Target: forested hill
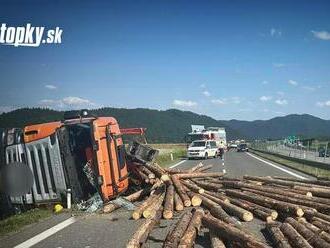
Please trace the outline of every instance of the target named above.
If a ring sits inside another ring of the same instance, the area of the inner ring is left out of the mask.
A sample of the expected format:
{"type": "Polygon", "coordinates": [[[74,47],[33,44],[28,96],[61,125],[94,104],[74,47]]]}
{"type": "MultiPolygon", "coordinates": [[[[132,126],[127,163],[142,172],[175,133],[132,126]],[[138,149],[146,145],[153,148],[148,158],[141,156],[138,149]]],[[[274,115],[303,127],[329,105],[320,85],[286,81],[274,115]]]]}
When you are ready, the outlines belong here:
{"type": "MultiPolygon", "coordinates": [[[[330,121],[321,119],[310,115],[289,115],[282,117],[278,117],[268,120],[246,121],[233,120],[227,121],[219,121],[207,116],[197,114],[192,112],[173,109],[163,111],[139,108],[135,109],[111,108],[103,108],[90,111],[97,116],[112,116],[116,118],[121,127],[147,127],[147,137],[150,142],[164,143],[171,142],[184,142],[185,135],[191,131],[191,124],[200,125],[220,127],[226,127],[227,139],[231,140],[239,138],[256,139],[277,139],[285,137],[289,135],[297,135],[308,138],[313,137],[330,137],[330,121]]],[[[63,119],[64,112],[47,109],[37,108],[23,108],[6,113],[0,114],[0,127],[23,127],[24,125],[54,121],[63,119]]]]}
{"type": "MultiPolygon", "coordinates": [[[[229,127],[224,126],[222,123],[210,117],[204,115],[200,115],[190,112],[173,109],[162,111],[138,108],[136,109],[109,108],[103,108],[90,111],[98,116],[111,116],[116,118],[120,125],[120,127],[147,127],[147,137],[149,142],[163,143],[164,142],[184,142],[184,136],[191,131],[191,124],[205,125],[206,127],[213,126],[225,127],[228,139],[235,139],[243,136],[229,127]]],[[[22,127],[28,124],[33,124],[53,121],[63,119],[64,112],[46,109],[36,108],[24,108],[1,114],[0,117],[0,127],[22,127]]]]}

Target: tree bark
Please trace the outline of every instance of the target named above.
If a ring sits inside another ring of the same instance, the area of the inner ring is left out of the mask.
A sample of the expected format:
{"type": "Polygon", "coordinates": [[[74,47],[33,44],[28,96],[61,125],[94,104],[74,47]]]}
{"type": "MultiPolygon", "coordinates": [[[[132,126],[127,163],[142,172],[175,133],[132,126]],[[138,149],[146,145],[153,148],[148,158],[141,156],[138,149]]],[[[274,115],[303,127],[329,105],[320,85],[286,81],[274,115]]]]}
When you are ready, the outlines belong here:
{"type": "Polygon", "coordinates": [[[200,187],[196,184],[189,180],[182,180],[181,183],[183,184],[192,191],[196,192],[194,193],[198,193],[200,194],[204,193],[205,190],[204,189],[200,187]]]}
{"type": "Polygon", "coordinates": [[[330,234],[322,230],[316,226],[306,221],[307,220],[300,219],[299,222],[306,226],[309,230],[313,231],[314,233],[318,235],[323,239],[329,243],[330,243],[330,234]]]}
{"type": "Polygon", "coordinates": [[[279,248],[291,248],[291,245],[290,245],[288,240],[287,239],[281,231],[279,227],[279,226],[272,224],[268,224],[266,227],[266,229],[270,235],[270,236],[272,240],[272,244],[273,242],[274,247],[279,248]]]}
{"type": "Polygon", "coordinates": [[[222,240],[217,236],[215,232],[210,230],[209,233],[211,244],[211,248],[226,248],[226,247],[222,240]]]}
{"type": "Polygon", "coordinates": [[[159,221],[161,217],[161,210],[159,210],[155,216],[153,217],[155,218],[145,220],[139,227],[127,244],[126,247],[129,248],[139,248],[146,240],[149,234],[153,228],[159,221]]]}
{"type": "Polygon", "coordinates": [[[200,172],[194,172],[192,173],[186,173],[176,174],[176,176],[177,176],[181,179],[199,178],[214,177],[221,177],[225,174],[221,172],[210,172],[206,173],[200,172]]]}
{"type": "Polygon", "coordinates": [[[172,230],[172,231],[169,232],[165,239],[163,246],[163,248],[172,248],[177,247],[179,243],[181,238],[186,230],[191,220],[192,216],[192,215],[191,211],[186,211],[181,217],[172,230]]]}
{"type": "Polygon", "coordinates": [[[185,208],[184,207],[183,203],[180,197],[177,192],[175,192],[174,197],[175,210],[177,211],[181,211],[185,208]]]}
{"type": "Polygon", "coordinates": [[[201,220],[204,214],[204,212],[202,208],[199,208],[194,211],[194,212],[190,222],[182,238],[178,247],[181,248],[189,248],[193,247],[197,232],[200,230],[201,222],[201,220]]]}
{"type": "Polygon", "coordinates": [[[171,178],[174,185],[185,207],[187,207],[191,206],[191,201],[184,189],[182,184],[177,176],[178,175],[172,175],[171,178]]]}
{"type": "Polygon", "coordinates": [[[232,242],[237,242],[244,247],[263,248],[267,247],[267,245],[259,241],[253,236],[252,235],[241,230],[235,227],[217,219],[210,215],[204,215],[202,219],[202,221],[203,225],[207,227],[211,232],[211,230],[216,232],[219,236],[221,238],[228,240],[232,242]]]}
{"type": "Polygon", "coordinates": [[[304,213],[305,211],[304,217],[305,217],[309,220],[310,220],[314,217],[317,217],[326,221],[330,222],[330,216],[325,214],[320,213],[315,211],[309,210],[305,210],[304,213]]]}
{"type": "Polygon", "coordinates": [[[172,185],[170,185],[167,187],[165,200],[164,204],[163,217],[166,219],[171,219],[173,217],[174,203],[174,192],[175,194],[174,186],[172,185]]]}
{"type": "Polygon", "coordinates": [[[292,247],[297,248],[312,248],[312,246],[294,229],[291,225],[287,223],[283,223],[280,227],[280,229],[285,236],[286,237],[287,237],[292,247]]]}
{"type": "Polygon", "coordinates": [[[156,189],[153,195],[149,196],[138,208],[134,210],[132,214],[132,218],[136,220],[140,218],[141,218],[142,215],[144,210],[149,206],[156,202],[159,197],[164,191],[164,187],[160,187],[156,189]]]}
{"type": "Polygon", "coordinates": [[[202,172],[209,169],[213,167],[213,166],[211,163],[210,165],[206,165],[195,170],[195,172],[202,172]]]}
{"type": "Polygon", "coordinates": [[[262,196],[246,191],[238,192],[240,191],[234,190],[225,190],[225,193],[230,196],[236,197],[242,199],[261,205],[265,207],[277,210],[278,212],[282,212],[287,213],[298,216],[299,217],[303,216],[304,212],[302,208],[294,204],[289,203],[277,200],[267,197],[262,196]]]}
{"type": "Polygon", "coordinates": [[[316,248],[330,248],[330,244],[328,243],[323,239],[316,235],[310,230],[302,224],[290,217],[286,218],[285,222],[290,224],[293,228],[295,228],[297,232],[307,240],[309,244],[316,248]]]}
{"type": "Polygon", "coordinates": [[[325,231],[329,233],[330,233],[330,222],[328,222],[324,220],[317,217],[314,217],[311,219],[311,223],[324,231],[325,231]]]}
{"type": "Polygon", "coordinates": [[[143,212],[143,217],[147,219],[153,218],[158,210],[161,208],[165,197],[165,192],[164,192],[159,196],[157,197],[155,201],[152,202],[152,204],[146,207],[143,212]]]}
{"type": "Polygon", "coordinates": [[[222,187],[221,184],[212,183],[208,182],[204,182],[195,180],[193,180],[194,183],[200,187],[201,187],[207,190],[218,192],[218,190],[222,187]]]}

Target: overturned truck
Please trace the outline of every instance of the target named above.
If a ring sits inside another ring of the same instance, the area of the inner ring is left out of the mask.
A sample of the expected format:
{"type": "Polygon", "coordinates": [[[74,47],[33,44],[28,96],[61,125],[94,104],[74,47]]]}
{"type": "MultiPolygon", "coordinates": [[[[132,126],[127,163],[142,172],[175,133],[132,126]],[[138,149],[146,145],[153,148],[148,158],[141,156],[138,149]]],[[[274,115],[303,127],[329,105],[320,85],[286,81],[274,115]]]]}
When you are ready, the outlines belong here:
{"type": "Polygon", "coordinates": [[[143,134],[145,130],[141,128],[127,129],[120,129],[116,119],[109,117],[98,117],[90,115],[85,110],[78,113],[69,112],[64,114],[64,120],[48,123],[27,126],[22,129],[8,129],[2,131],[1,154],[2,164],[9,164],[15,162],[21,162],[28,165],[34,177],[34,183],[29,193],[19,197],[11,197],[11,204],[36,204],[63,201],[67,190],[71,189],[73,201],[77,203],[85,201],[97,193],[104,203],[126,191],[128,187],[128,168],[126,158],[126,152],[122,137],[123,134],[143,134]]]}

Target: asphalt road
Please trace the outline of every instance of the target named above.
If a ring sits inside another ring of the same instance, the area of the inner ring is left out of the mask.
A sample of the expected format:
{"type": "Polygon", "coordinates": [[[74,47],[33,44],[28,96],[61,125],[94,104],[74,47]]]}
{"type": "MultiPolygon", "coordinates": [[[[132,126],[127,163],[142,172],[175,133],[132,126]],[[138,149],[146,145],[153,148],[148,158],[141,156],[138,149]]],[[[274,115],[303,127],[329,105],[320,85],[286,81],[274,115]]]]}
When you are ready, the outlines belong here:
{"type": "MultiPolygon", "coordinates": [[[[96,247],[124,247],[128,240],[144,219],[136,221],[130,219],[130,212],[123,209],[119,209],[111,214],[105,215],[94,214],[79,216],[74,219],[74,223],[43,240],[32,247],[64,248],[69,247],[89,248],[96,247]]],[[[239,153],[235,151],[230,151],[225,154],[224,165],[222,159],[194,160],[188,160],[180,163],[176,168],[186,169],[190,168],[200,162],[202,162],[206,165],[211,164],[214,166],[208,171],[222,171],[225,167],[228,177],[241,177],[244,175],[267,176],[275,176],[298,177],[311,178],[301,173],[276,164],[260,160],[250,153],[239,153]]],[[[65,219],[71,217],[66,215],[59,215],[28,227],[15,234],[11,234],[5,237],[0,239],[0,247],[13,247],[47,229],[51,226],[61,222],[65,219]]],[[[149,247],[161,247],[167,233],[173,226],[180,215],[178,213],[172,221],[162,220],[160,224],[160,228],[155,229],[151,234],[148,241],[149,247]]],[[[263,240],[263,235],[259,232],[263,227],[261,222],[256,219],[251,222],[242,224],[247,226],[251,232],[255,233],[259,237],[263,240]]],[[[209,247],[208,239],[202,236],[197,239],[196,247],[209,247]]]]}

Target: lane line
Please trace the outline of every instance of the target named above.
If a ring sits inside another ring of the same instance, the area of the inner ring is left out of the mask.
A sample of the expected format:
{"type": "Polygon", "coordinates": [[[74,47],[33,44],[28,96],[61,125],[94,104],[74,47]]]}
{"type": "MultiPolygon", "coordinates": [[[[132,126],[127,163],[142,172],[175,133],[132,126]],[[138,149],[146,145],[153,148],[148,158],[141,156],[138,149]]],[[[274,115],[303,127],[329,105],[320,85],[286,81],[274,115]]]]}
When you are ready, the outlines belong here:
{"type": "Polygon", "coordinates": [[[169,167],[170,169],[176,167],[181,164],[187,161],[188,160],[183,160],[169,167]]]}
{"type": "Polygon", "coordinates": [[[59,231],[74,223],[77,219],[74,217],[72,217],[54,226],[35,236],[27,240],[20,244],[15,246],[14,248],[27,248],[32,246],[38,243],[54,234],[59,231]]]}
{"type": "Polygon", "coordinates": [[[286,173],[301,179],[309,179],[298,174],[286,169],[272,163],[262,159],[248,152],[246,152],[246,154],[266,164],[271,166],[284,172],[286,172],[286,173]]]}

